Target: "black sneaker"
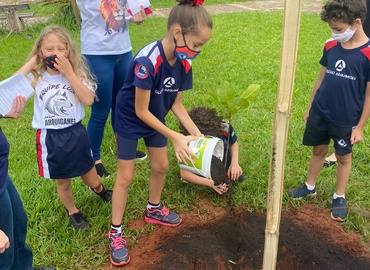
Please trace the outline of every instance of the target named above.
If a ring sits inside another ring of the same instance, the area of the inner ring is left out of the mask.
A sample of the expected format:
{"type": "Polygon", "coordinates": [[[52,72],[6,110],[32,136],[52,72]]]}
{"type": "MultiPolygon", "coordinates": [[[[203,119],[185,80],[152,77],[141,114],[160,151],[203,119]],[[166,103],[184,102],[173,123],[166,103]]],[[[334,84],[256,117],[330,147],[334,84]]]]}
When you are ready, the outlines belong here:
{"type": "Polygon", "coordinates": [[[136,153],[136,159],[141,161],[146,159],[147,157],[147,156],[144,152],[138,151],[136,153]]]}
{"type": "Polygon", "coordinates": [[[33,267],[32,270],[54,270],[54,268],[48,267],[33,267]]]}
{"type": "Polygon", "coordinates": [[[90,190],[100,197],[104,202],[108,202],[112,200],[112,193],[113,191],[109,189],[107,189],[102,183],[102,191],[99,193],[95,192],[93,188],[90,187],[90,190]]]}
{"type": "Polygon", "coordinates": [[[287,195],[290,197],[292,197],[294,199],[301,199],[302,197],[309,196],[316,196],[316,187],[312,190],[310,190],[308,189],[306,184],[304,183],[295,189],[288,191],[287,195]]]}
{"type": "Polygon", "coordinates": [[[346,219],[348,211],[345,198],[341,197],[339,197],[337,198],[332,200],[332,204],[331,206],[332,208],[331,213],[331,217],[332,219],[337,221],[342,222],[346,219]]]}
{"type": "Polygon", "coordinates": [[[106,177],[107,179],[110,175],[109,171],[108,173],[107,171],[102,163],[99,163],[95,164],[95,166],[97,173],[101,178],[106,177]]]}
{"type": "MultiPolygon", "coordinates": [[[[89,225],[85,218],[81,212],[81,211],[78,212],[71,215],[68,214],[70,221],[73,226],[75,230],[86,230],[89,226],[89,225]]],[[[68,210],[67,211],[68,213],[68,210]]]]}

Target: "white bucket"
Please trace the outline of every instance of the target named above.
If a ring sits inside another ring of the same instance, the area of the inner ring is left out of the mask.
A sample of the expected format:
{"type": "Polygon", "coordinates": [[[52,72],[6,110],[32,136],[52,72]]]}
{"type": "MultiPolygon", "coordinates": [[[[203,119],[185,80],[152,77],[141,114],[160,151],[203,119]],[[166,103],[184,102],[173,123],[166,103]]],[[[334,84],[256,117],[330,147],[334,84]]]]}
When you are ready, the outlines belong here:
{"type": "Polygon", "coordinates": [[[185,161],[189,164],[187,165],[180,163],[180,168],[191,172],[209,179],[212,179],[211,174],[211,167],[212,155],[223,161],[224,149],[224,145],[222,140],[216,137],[202,137],[190,142],[188,146],[197,156],[199,158],[197,159],[192,158],[191,165],[189,160],[185,161]]]}

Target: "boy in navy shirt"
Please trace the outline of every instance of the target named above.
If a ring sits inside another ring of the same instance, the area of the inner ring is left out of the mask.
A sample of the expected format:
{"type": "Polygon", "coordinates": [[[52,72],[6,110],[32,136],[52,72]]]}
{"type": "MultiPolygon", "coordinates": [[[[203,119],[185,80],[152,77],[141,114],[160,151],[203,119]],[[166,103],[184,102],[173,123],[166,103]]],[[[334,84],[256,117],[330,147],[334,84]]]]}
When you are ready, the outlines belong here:
{"type": "Polygon", "coordinates": [[[345,197],[345,190],[348,182],[351,169],[352,154],[352,145],[363,141],[363,130],[370,114],[370,88],[369,84],[370,78],[370,42],[363,30],[362,23],[366,14],[366,6],[363,0],[332,0],[325,4],[321,13],[321,19],[327,22],[332,31],[332,38],[325,43],[322,57],[320,61],[322,68],[314,86],[313,91],[304,119],[306,126],[303,138],[303,145],[313,146],[313,151],[310,161],[307,182],[295,189],[288,192],[288,197],[299,198],[309,195],[316,195],[316,181],[329,147],[330,139],[334,141],[335,152],[338,160],[337,183],[336,191],[333,196],[331,218],[338,221],[343,221],[347,216],[347,207],[345,197]]]}

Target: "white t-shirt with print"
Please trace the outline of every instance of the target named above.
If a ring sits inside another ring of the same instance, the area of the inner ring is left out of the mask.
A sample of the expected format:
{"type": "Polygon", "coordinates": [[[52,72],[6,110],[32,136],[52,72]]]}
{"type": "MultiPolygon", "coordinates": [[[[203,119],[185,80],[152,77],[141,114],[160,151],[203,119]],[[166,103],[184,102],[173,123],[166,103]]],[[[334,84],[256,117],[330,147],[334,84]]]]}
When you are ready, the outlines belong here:
{"type": "MultiPolygon", "coordinates": [[[[32,127],[35,129],[61,129],[66,128],[75,124],[82,120],[85,114],[84,109],[84,105],[78,100],[73,91],[68,80],[62,74],[54,75],[44,72],[41,80],[37,84],[35,88],[34,105],[34,113],[32,123],[32,127]]],[[[90,87],[86,86],[92,91],[94,90],[90,87]]]]}
{"type": "Polygon", "coordinates": [[[127,53],[132,50],[128,28],[128,20],[131,16],[127,12],[127,0],[76,0],[82,20],[81,27],[81,33],[80,37],[81,41],[81,53],[87,55],[115,55],[127,53]]]}

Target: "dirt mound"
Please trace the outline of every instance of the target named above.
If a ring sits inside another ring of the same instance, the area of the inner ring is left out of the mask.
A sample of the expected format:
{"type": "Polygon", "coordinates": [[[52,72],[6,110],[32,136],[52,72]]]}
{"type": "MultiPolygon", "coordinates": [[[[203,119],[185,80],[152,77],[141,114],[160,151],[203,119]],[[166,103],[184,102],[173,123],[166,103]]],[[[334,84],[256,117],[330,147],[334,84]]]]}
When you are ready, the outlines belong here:
{"type": "MultiPolygon", "coordinates": [[[[230,208],[211,207],[209,202],[204,200],[200,209],[189,213],[182,213],[183,223],[178,228],[156,227],[150,235],[142,235],[137,241],[133,247],[129,249],[132,261],[121,269],[148,270],[191,270],[240,269],[262,269],[264,242],[265,238],[264,233],[266,221],[264,213],[247,212],[242,207],[230,208]]],[[[341,225],[331,220],[329,216],[329,210],[323,211],[319,209],[314,205],[306,204],[298,210],[292,210],[283,213],[280,226],[279,249],[277,261],[277,269],[287,270],[306,269],[314,270],[319,269],[327,270],[334,269],[370,269],[370,251],[361,244],[361,234],[347,234],[341,225]]],[[[139,230],[146,226],[145,221],[141,219],[129,222],[129,228],[139,230]]],[[[112,266],[106,266],[105,269],[120,269],[112,266]]]]}

